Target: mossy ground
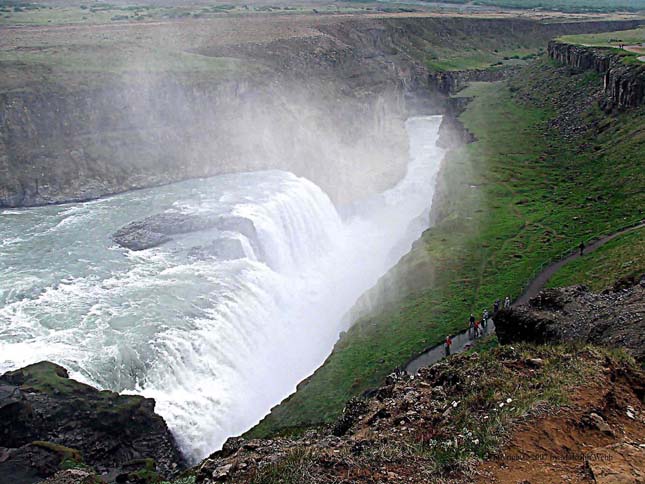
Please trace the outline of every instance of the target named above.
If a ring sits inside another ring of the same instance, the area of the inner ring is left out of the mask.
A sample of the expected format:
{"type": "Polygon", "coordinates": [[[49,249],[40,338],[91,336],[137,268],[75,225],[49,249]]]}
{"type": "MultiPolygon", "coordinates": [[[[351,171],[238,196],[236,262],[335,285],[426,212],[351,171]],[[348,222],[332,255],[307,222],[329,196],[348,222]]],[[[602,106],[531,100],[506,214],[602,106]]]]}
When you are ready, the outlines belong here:
{"type": "Polygon", "coordinates": [[[57,454],[60,458],[62,468],[70,468],[79,465],[83,463],[83,458],[79,450],[54,443],[45,441],[33,441],[31,445],[42,448],[57,454]]]}
{"type": "MultiPolygon", "coordinates": [[[[7,375],[19,375],[16,381],[20,381],[21,388],[25,391],[33,391],[61,397],[68,397],[78,395],[92,395],[92,405],[96,406],[97,411],[102,412],[103,418],[118,418],[122,415],[126,415],[140,406],[145,397],[138,395],[122,395],[107,390],[99,391],[90,386],[67,377],[64,368],[50,362],[44,361],[7,373],[7,375]]],[[[79,401],[79,405],[86,404],[79,401]]]]}
{"type": "Polygon", "coordinates": [[[580,284],[584,284],[594,291],[601,291],[612,286],[619,279],[629,277],[637,277],[645,273],[645,229],[641,228],[625,234],[612,240],[594,252],[576,260],[560,269],[549,281],[548,287],[559,287],[580,284]]]}
{"type": "Polygon", "coordinates": [[[644,108],[608,117],[594,106],[575,116],[591,131],[571,135],[550,122],[571,108],[562,104],[563,92],[582,93],[595,89],[601,80],[593,74],[561,75],[553,64],[540,60],[512,84],[477,83],[461,94],[473,98],[461,119],[478,141],[449,154],[442,176],[442,221],[423,234],[410,253],[398,263],[397,273],[409,273],[415,283],[395,305],[357,321],[335,347],[327,362],[250,432],[249,436],[265,436],[333,421],[349,398],[378,385],[389,372],[423,349],[464,328],[469,312],[479,313],[497,298],[518,296],[536,271],[585,239],[616,230],[641,217],[645,201],[642,151],[645,129],[642,123],[644,108]]]}

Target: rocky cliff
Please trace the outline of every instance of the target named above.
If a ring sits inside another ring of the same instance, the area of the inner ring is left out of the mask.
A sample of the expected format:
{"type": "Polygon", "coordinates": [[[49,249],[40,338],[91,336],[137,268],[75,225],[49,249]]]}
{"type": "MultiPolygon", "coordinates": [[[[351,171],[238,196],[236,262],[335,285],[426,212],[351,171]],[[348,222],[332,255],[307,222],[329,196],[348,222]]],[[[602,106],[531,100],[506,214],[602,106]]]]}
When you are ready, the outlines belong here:
{"type": "Polygon", "coordinates": [[[641,63],[626,64],[624,61],[625,57],[614,49],[607,49],[579,46],[557,41],[551,41],[548,46],[548,54],[550,58],[577,70],[592,70],[604,76],[604,88],[605,98],[601,104],[604,109],[609,110],[616,108],[623,109],[645,104],[645,64],[641,63]]]}
{"type": "Polygon", "coordinates": [[[447,95],[454,93],[465,87],[470,82],[489,82],[498,81],[506,79],[517,72],[520,68],[514,67],[507,68],[478,70],[462,70],[442,72],[433,72],[429,74],[429,86],[430,88],[447,95]]]}
{"type": "Polygon", "coordinates": [[[593,293],[583,286],[543,290],[537,297],[530,300],[528,304],[502,311],[495,317],[496,331],[500,342],[508,344],[520,341],[525,341],[542,344],[567,342],[590,343],[626,348],[641,363],[645,362],[645,339],[642,315],[645,304],[645,276],[636,280],[627,280],[619,281],[612,290],[607,290],[600,294],[593,293]]]}
{"type": "Polygon", "coordinates": [[[0,483],[27,484],[38,482],[62,469],[91,467],[109,482],[131,483],[136,482],[154,482],[136,480],[143,474],[170,477],[176,475],[185,464],[163,419],[154,412],[155,400],[133,395],[121,395],[108,391],[100,391],[71,379],[64,368],[49,362],[42,362],[0,375],[0,483]]]}

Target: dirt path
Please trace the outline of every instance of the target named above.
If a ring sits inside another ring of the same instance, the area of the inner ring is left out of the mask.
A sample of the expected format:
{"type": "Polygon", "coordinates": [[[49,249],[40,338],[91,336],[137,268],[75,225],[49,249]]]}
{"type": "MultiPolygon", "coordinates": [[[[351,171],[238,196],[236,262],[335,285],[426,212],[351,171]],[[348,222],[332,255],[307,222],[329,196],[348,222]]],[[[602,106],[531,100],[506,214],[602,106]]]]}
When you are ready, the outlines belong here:
{"type": "MultiPolygon", "coordinates": [[[[639,54],[645,54],[645,47],[644,47],[640,45],[629,45],[624,47],[625,50],[639,54]]],[[[645,62],[645,55],[642,55],[638,57],[638,61],[645,62]]]]}
{"type": "MultiPolygon", "coordinates": [[[[580,258],[580,254],[577,250],[568,256],[548,266],[543,270],[533,279],[524,292],[513,304],[523,304],[533,297],[535,297],[546,284],[548,281],[560,268],[576,259],[580,258]]],[[[585,249],[585,255],[594,251],[616,237],[633,230],[645,227],[645,221],[639,224],[600,238],[590,243],[585,249]]]]}
{"type": "MultiPolygon", "coordinates": [[[[405,367],[406,372],[413,375],[417,373],[419,369],[433,364],[445,357],[445,349],[443,343],[427,350],[409,362],[405,367]]],[[[452,337],[452,341],[451,354],[455,354],[460,353],[469,347],[474,341],[469,335],[467,330],[452,337]]],[[[484,331],[484,336],[494,333],[494,321],[489,319],[488,327],[484,331]]]]}
{"type": "MultiPolygon", "coordinates": [[[[580,252],[576,250],[566,257],[545,267],[530,283],[521,296],[514,301],[513,305],[525,304],[530,299],[538,294],[543,288],[551,277],[561,268],[565,265],[580,257],[580,252]]],[[[433,364],[441,359],[445,356],[445,350],[443,344],[440,344],[428,349],[408,362],[405,366],[405,371],[410,374],[415,374],[419,369],[433,364]]],[[[584,255],[591,253],[611,240],[625,233],[645,227],[645,221],[631,227],[623,229],[612,234],[601,237],[590,243],[585,249],[584,255]]],[[[454,354],[462,352],[472,341],[468,334],[468,329],[452,337],[453,342],[451,353],[454,354]]],[[[486,334],[490,334],[494,333],[494,323],[491,318],[486,334]]]]}

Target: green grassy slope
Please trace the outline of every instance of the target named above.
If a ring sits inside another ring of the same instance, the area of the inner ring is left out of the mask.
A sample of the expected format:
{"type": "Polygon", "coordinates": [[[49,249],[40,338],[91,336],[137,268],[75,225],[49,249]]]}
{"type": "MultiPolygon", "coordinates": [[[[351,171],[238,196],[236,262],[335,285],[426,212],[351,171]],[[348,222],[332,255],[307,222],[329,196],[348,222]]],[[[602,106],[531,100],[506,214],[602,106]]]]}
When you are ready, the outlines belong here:
{"type": "Polygon", "coordinates": [[[639,28],[617,32],[608,32],[588,34],[567,35],[559,37],[559,40],[573,44],[593,46],[604,47],[617,47],[621,44],[640,44],[645,42],[645,25],[639,28]]]}
{"type": "Polygon", "coordinates": [[[587,238],[618,228],[639,217],[645,202],[642,150],[645,141],[644,108],[612,117],[600,112],[594,103],[575,116],[580,123],[602,130],[601,134],[563,130],[560,119],[573,108],[565,102],[598,90],[602,81],[596,74],[563,75],[548,61],[540,61],[509,85],[479,83],[461,94],[474,97],[461,119],[478,141],[454,152],[447,158],[442,178],[443,199],[440,222],[422,236],[410,253],[399,262],[396,272],[410,277],[403,285],[408,288],[407,295],[390,308],[359,321],[339,341],[325,364],[290,397],[248,434],[261,437],[285,430],[329,422],[337,416],[347,399],[376,385],[394,368],[429,345],[438,343],[449,333],[464,329],[469,312],[479,313],[497,297],[517,296],[537,268],[587,238]]]}
{"type": "Polygon", "coordinates": [[[610,32],[591,34],[567,35],[559,37],[557,40],[576,45],[602,48],[616,56],[620,56],[623,63],[630,64],[637,64],[645,61],[645,26],[639,28],[617,32],[610,32]],[[621,45],[628,47],[621,49],[621,45]]]}
{"type": "Polygon", "coordinates": [[[645,229],[639,229],[618,237],[595,251],[567,265],[558,271],[551,279],[548,284],[549,287],[558,287],[579,284],[583,284],[595,291],[600,291],[613,285],[616,280],[626,277],[637,277],[645,273],[645,229]]]}

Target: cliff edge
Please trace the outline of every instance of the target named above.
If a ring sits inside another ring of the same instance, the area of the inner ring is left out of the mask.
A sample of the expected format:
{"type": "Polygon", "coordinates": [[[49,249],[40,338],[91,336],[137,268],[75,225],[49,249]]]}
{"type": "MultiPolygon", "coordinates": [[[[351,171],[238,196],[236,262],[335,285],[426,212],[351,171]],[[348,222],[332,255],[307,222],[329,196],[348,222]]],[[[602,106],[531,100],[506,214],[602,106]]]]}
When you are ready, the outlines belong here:
{"type": "Polygon", "coordinates": [[[604,79],[604,99],[600,106],[605,110],[632,108],[645,104],[645,63],[638,61],[634,63],[625,63],[626,52],[615,49],[609,49],[581,46],[555,40],[548,44],[548,54],[551,59],[577,70],[592,70],[602,75],[604,79]]]}
{"type": "Polygon", "coordinates": [[[177,474],[185,465],[174,439],[162,417],[154,413],[155,400],[136,395],[121,395],[108,391],[101,391],[71,379],[64,368],[49,362],[41,362],[5,374],[0,377],[0,482],[10,482],[14,484],[31,484],[53,475],[60,470],[91,467],[108,482],[133,483],[142,475],[171,477],[177,474]]]}

